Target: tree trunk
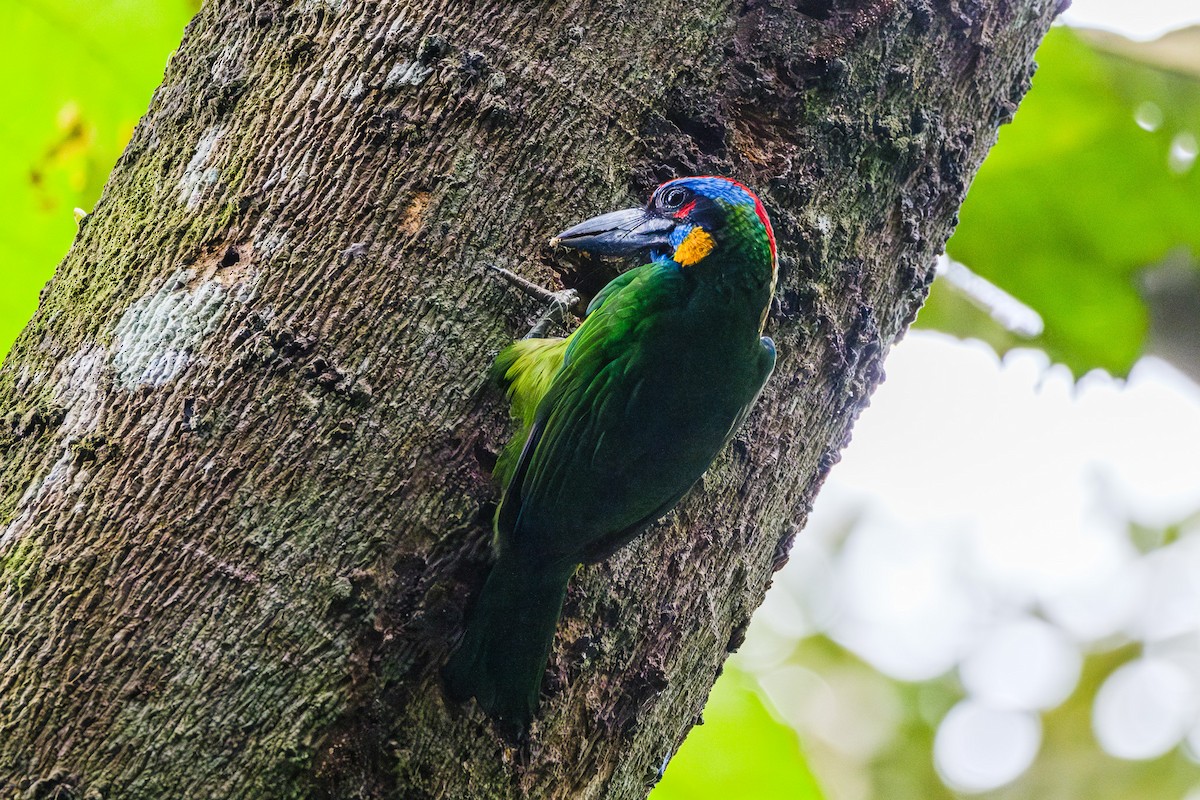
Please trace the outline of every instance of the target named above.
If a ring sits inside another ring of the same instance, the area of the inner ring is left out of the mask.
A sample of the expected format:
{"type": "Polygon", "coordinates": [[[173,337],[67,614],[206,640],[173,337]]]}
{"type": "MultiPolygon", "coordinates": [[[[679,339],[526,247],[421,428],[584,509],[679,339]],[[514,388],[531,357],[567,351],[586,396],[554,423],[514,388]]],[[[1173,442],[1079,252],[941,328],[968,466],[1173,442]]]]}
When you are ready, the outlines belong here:
{"type": "Polygon", "coordinates": [[[210,0],[189,27],[149,110],[0,375],[0,797],[213,798],[641,798],[696,718],[724,659],[744,630],[881,371],[882,358],[918,308],[971,176],[1028,85],[1033,51],[1055,12],[1053,0],[806,0],[491,3],[348,0],[210,0]],[[783,269],[767,332],[779,343],[779,365],[750,420],[676,512],[610,561],[583,569],[572,582],[530,742],[508,746],[475,707],[447,704],[437,675],[485,573],[496,490],[488,474],[507,430],[505,404],[485,378],[495,351],[525,330],[538,309],[483,268],[501,264],[550,287],[563,282],[594,292],[613,267],[550,249],[547,237],[569,223],[641,200],[660,179],[687,173],[730,174],[759,190],[774,219],[783,269]]]}

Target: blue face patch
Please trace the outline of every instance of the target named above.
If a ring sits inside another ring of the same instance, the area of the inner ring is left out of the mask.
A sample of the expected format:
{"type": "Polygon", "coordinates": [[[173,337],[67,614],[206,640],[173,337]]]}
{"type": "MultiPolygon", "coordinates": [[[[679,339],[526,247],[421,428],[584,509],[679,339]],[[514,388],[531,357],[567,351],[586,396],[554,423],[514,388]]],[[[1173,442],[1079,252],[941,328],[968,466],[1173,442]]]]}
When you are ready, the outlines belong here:
{"type": "Polygon", "coordinates": [[[672,231],[668,237],[669,249],[665,250],[653,249],[650,252],[651,261],[655,262],[672,260],[672,256],[695,226],[690,223],[681,222],[672,231]]]}
{"type": "Polygon", "coordinates": [[[670,244],[673,251],[679,247],[687,236],[695,226],[689,223],[681,223],[674,228],[669,237],[670,244]]]}

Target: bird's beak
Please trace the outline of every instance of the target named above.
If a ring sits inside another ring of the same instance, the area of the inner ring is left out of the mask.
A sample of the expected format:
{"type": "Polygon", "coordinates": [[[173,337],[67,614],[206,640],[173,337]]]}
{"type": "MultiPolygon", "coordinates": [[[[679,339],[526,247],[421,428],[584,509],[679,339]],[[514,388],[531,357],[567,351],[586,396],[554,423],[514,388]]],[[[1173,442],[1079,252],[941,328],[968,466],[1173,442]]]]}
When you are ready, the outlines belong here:
{"type": "Polygon", "coordinates": [[[668,236],[675,226],[675,220],[654,215],[644,208],[633,208],[613,212],[598,216],[569,228],[556,235],[550,242],[599,255],[608,256],[631,255],[642,251],[670,246],[668,236]]]}

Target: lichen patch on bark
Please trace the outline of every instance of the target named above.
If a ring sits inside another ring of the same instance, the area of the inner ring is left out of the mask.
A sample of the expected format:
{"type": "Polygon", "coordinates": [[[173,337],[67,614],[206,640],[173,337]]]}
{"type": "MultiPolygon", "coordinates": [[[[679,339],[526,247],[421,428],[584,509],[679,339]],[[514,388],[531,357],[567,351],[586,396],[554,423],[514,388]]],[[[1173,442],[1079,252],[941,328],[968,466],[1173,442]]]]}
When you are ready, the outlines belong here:
{"type": "Polygon", "coordinates": [[[93,343],[86,345],[69,358],[55,386],[52,401],[66,411],[59,429],[60,435],[80,436],[97,431],[103,420],[106,393],[105,389],[106,377],[104,373],[109,353],[103,346],[93,343]]]}
{"type": "Polygon", "coordinates": [[[55,447],[59,455],[46,471],[32,480],[16,504],[14,516],[0,528],[0,552],[19,538],[36,520],[35,510],[54,493],[70,491],[79,471],[76,445],[99,430],[104,420],[107,391],[107,350],[98,344],[89,343],[56,368],[55,381],[50,403],[60,421],[54,431],[55,447]]]}
{"type": "Polygon", "coordinates": [[[215,126],[207,129],[201,134],[194,153],[179,181],[179,199],[189,211],[194,211],[199,207],[207,189],[217,183],[220,177],[220,170],[215,167],[210,167],[209,163],[218,144],[225,133],[225,128],[215,126]]]}
{"type": "Polygon", "coordinates": [[[207,336],[217,329],[232,303],[246,304],[254,295],[254,277],[228,286],[226,279],[216,276],[189,287],[196,277],[195,270],[178,270],[156,291],[137,300],[122,314],[113,331],[114,341],[111,363],[121,388],[131,392],[141,386],[159,387],[172,380],[188,365],[207,336]]]}
{"type": "Polygon", "coordinates": [[[388,73],[385,79],[384,87],[385,91],[394,91],[403,86],[419,86],[427,80],[433,73],[433,69],[417,61],[406,60],[395,64],[388,73]]]}

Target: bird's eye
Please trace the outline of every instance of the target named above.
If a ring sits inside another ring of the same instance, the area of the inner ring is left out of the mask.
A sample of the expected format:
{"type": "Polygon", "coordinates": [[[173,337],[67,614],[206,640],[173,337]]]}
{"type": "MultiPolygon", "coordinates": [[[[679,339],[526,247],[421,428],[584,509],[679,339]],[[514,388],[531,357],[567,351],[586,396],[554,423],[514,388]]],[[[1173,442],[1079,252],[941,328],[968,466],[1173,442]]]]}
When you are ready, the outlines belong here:
{"type": "Polygon", "coordinates": [[[681,187],[674,187],[666,191],[662,196],[660,200],[662,206],[666,209],[677,209],[682,207],[691,194],[685,189],[681,187]]]}

